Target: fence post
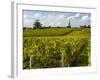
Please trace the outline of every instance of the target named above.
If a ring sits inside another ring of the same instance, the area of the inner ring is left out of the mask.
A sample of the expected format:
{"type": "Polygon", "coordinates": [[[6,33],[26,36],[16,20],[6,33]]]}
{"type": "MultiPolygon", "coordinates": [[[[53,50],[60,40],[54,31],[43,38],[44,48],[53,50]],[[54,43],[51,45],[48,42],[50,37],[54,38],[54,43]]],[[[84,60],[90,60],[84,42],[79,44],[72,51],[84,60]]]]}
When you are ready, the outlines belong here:
{"type": "Polygon", "coordinates": [[[61,58],[61,66],[64,67],[64,53],[62,53],[61,58]]]}
{"type": "Polygon", "coordinates": [[[30,55],[30,60],[29,62],[30,66],[30,70],[32,67],[32,55],[30,55]]]}

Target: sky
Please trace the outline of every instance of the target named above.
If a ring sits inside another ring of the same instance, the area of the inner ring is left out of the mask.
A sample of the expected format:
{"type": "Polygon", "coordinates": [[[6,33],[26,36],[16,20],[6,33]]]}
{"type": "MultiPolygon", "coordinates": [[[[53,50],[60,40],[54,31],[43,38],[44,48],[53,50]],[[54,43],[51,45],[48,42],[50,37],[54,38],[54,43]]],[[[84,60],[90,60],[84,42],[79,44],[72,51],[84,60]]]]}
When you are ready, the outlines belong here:
{"type": "Polygon", "coordinates": [[[42,25],[43,26],[48,27],[46,26],[59,27],[64,27],[68,26],[69,20],[71,24],[71,27],[79,27],[85,25],[90,25],[91,23],[91,14],[90,13],[86,13],[72,12],[61,12],[47,11],[36,11],[32,10],[34,11],[30,10],[23,10],[23,27],[31,27],[35,26],[33,25],[36,20],[38,19],[42,25]]]}

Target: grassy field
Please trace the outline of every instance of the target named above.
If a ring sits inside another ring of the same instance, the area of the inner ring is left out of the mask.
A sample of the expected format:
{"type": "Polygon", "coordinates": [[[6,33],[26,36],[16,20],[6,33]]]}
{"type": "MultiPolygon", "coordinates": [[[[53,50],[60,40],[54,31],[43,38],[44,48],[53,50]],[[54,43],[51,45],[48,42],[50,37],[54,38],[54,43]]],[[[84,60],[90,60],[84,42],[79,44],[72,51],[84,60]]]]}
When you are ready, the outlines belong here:
{"type": "Polygon", "coordinates": [[[90,31],[90,28],[80,29],[82,28],[70,28],[72,29],[68,28],[50,28],[48,29],[27,29],[23,31],[23,36],[26,37],[32,37],[37,36],[35,37],[40,36],[64,36],[68,34],[73,32],[78,34],[75,35],[84,35],[84,31],[87,35],[87,32],[89,35],[90,31]]]}
{"type": "Polygon", "coordinates": [[[46,29],[27,29],[23,30],[23,68],[26,69],[30,69],[30,56],[32,56],[31,67],[32,69],[37,68],[48,68],[65,67],[72,67],[83,66],[87,66],[91,64],[90,59],[90,54],[91,32],[91,28],[48,28],[46,29]]]}

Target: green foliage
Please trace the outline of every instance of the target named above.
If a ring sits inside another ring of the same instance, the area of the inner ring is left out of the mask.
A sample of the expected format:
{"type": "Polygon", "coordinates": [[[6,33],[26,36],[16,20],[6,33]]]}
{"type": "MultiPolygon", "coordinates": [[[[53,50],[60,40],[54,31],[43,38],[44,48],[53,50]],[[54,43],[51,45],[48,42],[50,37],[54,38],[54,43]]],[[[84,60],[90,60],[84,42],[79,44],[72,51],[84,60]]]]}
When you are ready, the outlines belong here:
{"type": "MultiPolygon", "coordinates": [[[[29,57],[32,55],[33,55],[32,66],[32,68],[47,68],[58,67],[62,67],[61,62],[62,53],[64,53],[64,65],[65,67],[72,66],[86,66],[91,63],[88,62],[89,55],[88,57],[88,46],[89,48],[88,41],[86,39],[82,39],[75,41],[71,42],[67,42],[67,40],[62,40],[64,39],[58,40],[49,40],[48,38],[46,39],[47,38],[43,39],[35,38],[30,40],[31,44],[30,46],[26,48],[24,46],[24,52],[25,50],[24,55],[24,65],[25,67],[23,68],[28,68],[30,67],[26,65],[30,64],[26,61],[29,61],[29,57]],[[34,45],[31,43],[35,43],[34,45]]],[[[29,44],[28,40],[27,41],[29,44]]]]}
{"type": "Polygon", "coordinates": [[[37,19],[33,25],[35,26],[32,28],[37,29],[41,28],[41,24],[42,25],[38,19],[37,19]]]}
{"type": "MultiPolygon", "coordinates": [[[[86,66],[90,65],[90,34],[89,30],[85,29],[80,31],[80,29],[76,29],[76,32],[74,29],[74,32],[73,31],[69,33],[64,36],[53,36],[37,37],[33,36],[35,37],[24,37],[23,40],[23,68],[25,69],[29,69],[29,63],[30,65],[29,60],[30,56],[32,56],[32,66],[33,70],[35,68],[48,68],[65,67],[73,67],[82,66],[86,66]],[[74,34],[75,32],[74,36],[73,37],[73,32],[74,34]],[[85,32],[85,36],[84,34],[85,32]]],[[[68,30],[69,32],[69,29],[68,30]]],[[[51,33],[50,34],[51,36],[51,33]]]]}

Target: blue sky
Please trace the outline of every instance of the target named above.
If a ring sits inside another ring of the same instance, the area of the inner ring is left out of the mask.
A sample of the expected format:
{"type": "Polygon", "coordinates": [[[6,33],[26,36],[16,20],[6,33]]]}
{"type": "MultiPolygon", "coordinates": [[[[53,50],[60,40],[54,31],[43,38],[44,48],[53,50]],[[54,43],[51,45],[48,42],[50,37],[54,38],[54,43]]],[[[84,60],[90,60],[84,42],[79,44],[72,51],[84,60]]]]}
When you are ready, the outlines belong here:
{"type": "Polygon", "coordinates": [[[42,25],[43,26],[47,26],[58,27],[56,26],[62,27],[66,27],[68,25],[69,21],[71,22],[71,26],[74,27],[79,27],[81,25],[90,25],[91,23],[91,14],[89,13],[85,13],[71,12],[60,12],[46,11],[35,11],[27,10],[23,10],[23,27],[33,27],[34,22],[38,19],[39,19],[42,25]]]}

